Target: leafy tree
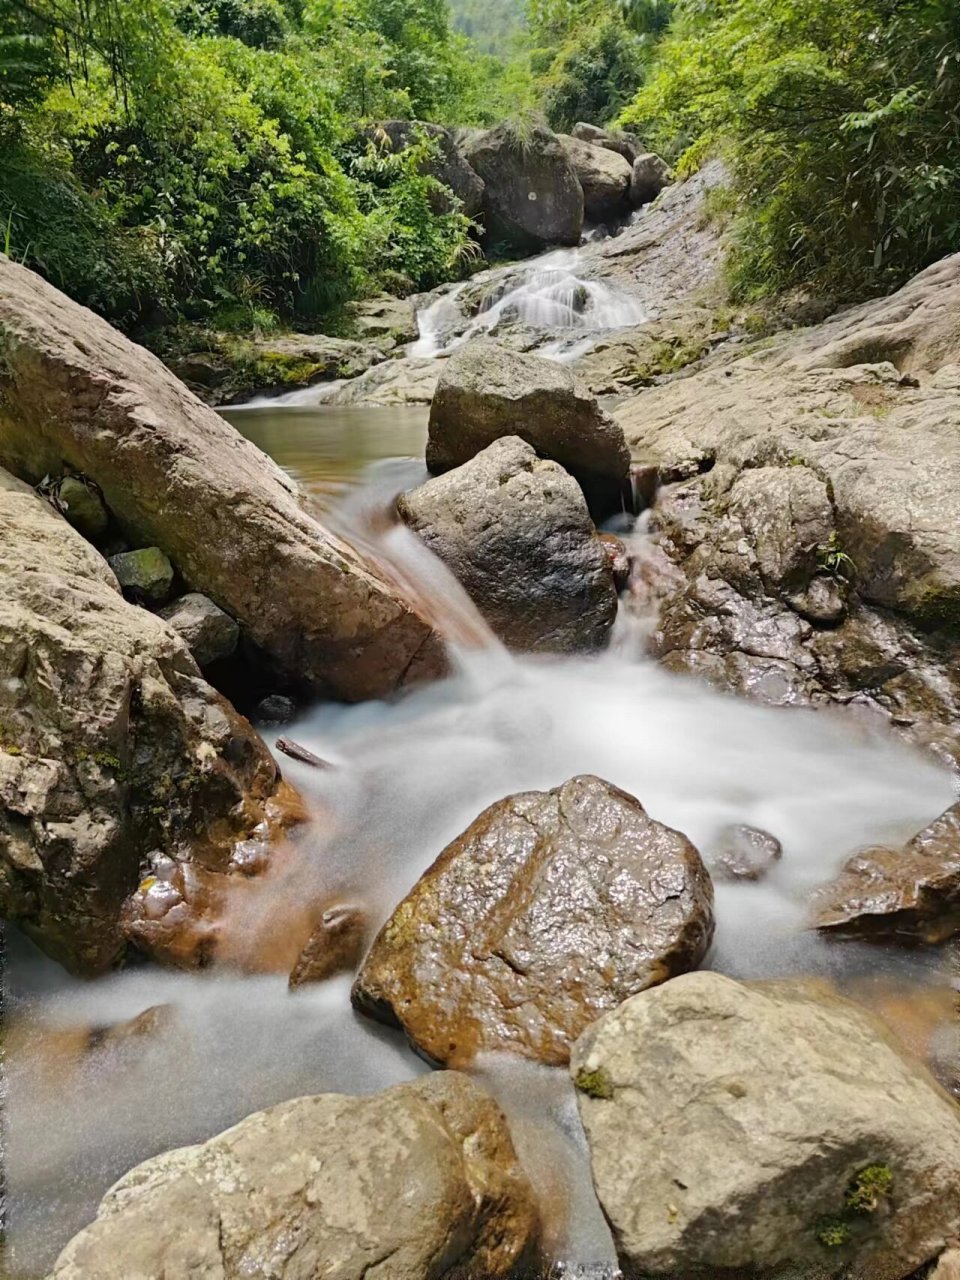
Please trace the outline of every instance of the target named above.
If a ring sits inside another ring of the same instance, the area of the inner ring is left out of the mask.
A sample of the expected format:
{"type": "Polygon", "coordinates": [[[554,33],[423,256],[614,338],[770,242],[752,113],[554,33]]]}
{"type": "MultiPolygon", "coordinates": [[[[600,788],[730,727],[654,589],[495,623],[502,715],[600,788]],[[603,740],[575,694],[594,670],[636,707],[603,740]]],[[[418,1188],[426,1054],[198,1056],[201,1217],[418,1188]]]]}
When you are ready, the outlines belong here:
{"type": "Polygon", "coordinates": [[[945,0],[677,0],[673,28],[661,45],[654,72],[621,118],[689,168],[712,148],[723,148],[730,159],[741,211],[735,227],[734,277],[744,292],[765,293],[804,283],[844,296],[888,289],[960,242],[960,6],[945,0]]]}

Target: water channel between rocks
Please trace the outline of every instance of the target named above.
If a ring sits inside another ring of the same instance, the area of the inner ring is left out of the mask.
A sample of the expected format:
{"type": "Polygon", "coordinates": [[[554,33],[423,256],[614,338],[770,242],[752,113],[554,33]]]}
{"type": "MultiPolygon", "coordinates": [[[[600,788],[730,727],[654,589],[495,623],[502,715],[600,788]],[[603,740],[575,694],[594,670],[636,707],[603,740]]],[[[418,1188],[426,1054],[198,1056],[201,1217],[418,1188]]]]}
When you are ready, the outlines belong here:
{"type": "MultiPolygon", "coordinates": [[[[683,831],[705,852],[729,823],[745,823],[775,834],[784,856],[763,883],[717,884],[717,933],[708,966],[741,979],[818,972],[865,996],[946,986],[937,955],[823,941],[803,928],[806,896],[861,845],[905,841],[954,800],[947,772],[900,743],[824,713],[761,708],[662,672],[640,654],[643,619],[620,618],[610,650],[597,658],[515,659],[494,642],[464,596],[413,537],[387,519],[393,495],[421,478],[426,409],[273,405],[232,414],[239,428],[292,473],[338,527],[430,605],[433,617],[454,639],[455,674],[394,702],[319,706],[282,731],[336,767],[322,773],[283,759],[284,772],[309,801],[315,818],[296,839],[295,856],[244,901],[238,926],[259,946],[270,940],[299,902],[331,894],[362,902],[380,924],[445,845],[488,804],[516,790],[552,788],[577,773],[595,773],[638,797],[653,817],[683,831]]],[[[158,1150],[204,1139],[257,1108],[308,1092],[371,1092],[428,1070],[401,1038],[352,1012],[346,976],[288,994],[286,973],[254,977],[226,971],[198,976],[140,967],[89,984],[72,980],[10,931],[8,1005],[31,1030],[8,1059],[6,1126],[10,1256],[14,1275],[40,1275],[120,1173],[158,1150]],[[173,1011],[130,1052],[121,1045],[103,1054],[87,1054],[91,1028],[110,1026],[160,1004],[173,1011]]],[[[564,1072],[488,1057],[475,1068],[507,1110],[523,1160],[543,1196],[549,1250],[557,1261],[613,1274],[616,1256],[592,1188],[571,1086],[564,1072]]]]}

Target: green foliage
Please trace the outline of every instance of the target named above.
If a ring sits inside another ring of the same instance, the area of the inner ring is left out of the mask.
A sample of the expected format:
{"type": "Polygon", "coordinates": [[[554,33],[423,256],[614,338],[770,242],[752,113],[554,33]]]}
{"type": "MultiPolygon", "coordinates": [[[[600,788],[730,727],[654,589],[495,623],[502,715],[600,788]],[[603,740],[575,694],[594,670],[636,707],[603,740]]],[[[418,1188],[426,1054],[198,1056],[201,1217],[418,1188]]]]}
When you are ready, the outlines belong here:
{"type": "Polygon", "coordinates": [[[846,297],[888,289],[957,245],[960,227],[960,6],[948,0],[675,0],[673,26],[660,44],[652,73],[620,120],[641,130],[657,149],[680,161],[681,172],[719,146],[731,160],[740,213],[734,225],[733,276],[744,295],[774,293],[802,283],[846,297]]]}
{"type": "Polygon", "coordinates": [[[436,283],[461,268],[470,227],[452,201],[439,199],[437,181],[427,175],[427,142],[400,156],[365,155],[354,146],[359,118],[479,112],[484,80],[463,44],[449,29],[443,0],[144,0],[0,0],[0,226],[7,249],[79,299],[126,327],[181,317],[268,328],[278,315],[294,322],[333,312],[347,299],[397,279],[414,289],[436,283]]]}
{"type": "Polygon", "coordinates": [[[892,1169],[884,1164],[877,1163],[868,1166],[859,1172],[853,1180],[845,1196],[845,1202],[848,1209],[858,1213],[872,1213],[877,1209],[881,1201],[891,1193],[894,1179],[892,1169]]]}
{"type": "Polygon", "coordinates": [[[591,1071],[583,1068],[578,1073],[575,1079],[575,1087],[590,1097],[601,1100],[611,1100],[614,1095],[613,1087],[605,1071],[601,1067],[591,1071]]]}

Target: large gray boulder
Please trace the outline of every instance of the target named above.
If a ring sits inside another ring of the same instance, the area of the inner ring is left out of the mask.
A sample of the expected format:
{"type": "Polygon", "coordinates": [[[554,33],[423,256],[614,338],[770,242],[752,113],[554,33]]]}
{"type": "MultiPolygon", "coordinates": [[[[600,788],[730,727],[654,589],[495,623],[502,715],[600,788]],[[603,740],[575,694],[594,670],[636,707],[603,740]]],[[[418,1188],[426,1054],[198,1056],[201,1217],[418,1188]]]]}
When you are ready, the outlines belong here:
{"type": "Polygon", "coordinates": [[[497,439],[507,435],[520,436],[543,457],[556,461],[578,479],[594,512],[599,515],[619,509],[631,459],[621,429],[565,366],[531,354],[510,351],[491,341],[474,341],[455,351],[441,373],[431,405],[426,458],[430,471],[442,472],[464,463],[497,439]]]}
{"type": "MultiPolygon", "coordinates": [[[[424,166],[424,172],[435,178],[451,191],[460,202],[463,213],[472,218],[479,213],[483,205],[484,182],[465,160],[450,131],[441,125],[422,121],[400,120],[383,120],[369,127],[368,131],[380,145],[386,145],[397,152],[403,150],[422,139],[433,145],[435,154],[424,166]]],[[[446,212],[451,206],[449,200],[432,200],[436,212],[446,212]]]]}
{"type": "Polygon", "coordinates": [[[645,148],[640,138],[635,134],[621,130],[608,130],[586,122],[578,122],[573,126],[572,137],[580,141],[609,150],[621,156],[632,166],[636,158],[645,152],[645,148]]]}
{"type": "Polygon", "coordinates": [[[573,166],[583,191],[585,217],[587,221],[601,223],[614,222],[624,217],[630,210],[631,165],[617,151],[583,141],[573,136],[560,134],[558,139],[573,166]]]}
{"type": "Polygon", "coordinates": [[[183,864],[195,855],[214,873],[226,872],[233,848],[260,820],[279,783],[276,766],[255,731],[202,678],[185,642],[163,620],[124,600],[106,561],[49,505],[27,487],[0,470],[0,915],[17,921],[48,952],[76,972],[97,973],[118,959],[125,945],[120,918],[124,901],[137,887],[147,856],[163,854],[183,864]]]}
{"type": "Polygon", "coordinates": [[[580,487],[557,463],[539,459],[532,447],[516,437],[504,437],[463,465],[400,497],[399,514],[461,582],[495,633],[511,648],[522,651],[561,652],[593,651],[603,646],[617,613],[617,595],[610,559],[595,530],[580,487]]]}
{"type": "Polygon", "coordinates": [[[192,395],[158,360],[28,270],[0,256],[0,464],[32,484],[68,469],[94,480],[131,546],[157,546],[169,557],[191,589],[202,592],[238,621],[244,633],[287,671],[319,692],[349,699],[382,696],[413,677],[443,669],[442,646],[426,622],[350,548],[326,531],[304,508],[294,482],[224,420],[192,395]]]}
{"type": "Polygon", "coordinates": [[[597,1191],[627,1273],[690,1280],[694,1277],[854,1277],[858,1280],[901,1280],[938,1255],[960,1230],[960,1109],[874,1017],[816,982],[780,981],[744,985],[706,971],[683,976],[629,1000],[591,1026],[574,1046],[571,1063],[597,1191]]]}
{"type": "Polygon", "coordinates": [[[655,199],[665,187],[673,181],[673,175],[667,163],[655,153],[645,153],[636,157],[633,163],[630,187],[630,201],[634,207],[640,207],[655,199]]]}
{"type": "Polygon", "coordinates": [[[535,126],[522,136],[507,122],[464,144],[464,153],[468,164],[484,181],[483,211],[487,242],[528,253],[553,245],[576,245],[580,241],[584,215],[583,193],[574,168],[556,136],[541,126],[535,126]]]}
{"type": "Polygon", "coordinates": [[[130,1171],[104,1197],[95,1220],[67,1245],[54,1266],[51,1280],[169,1280],[190,1277],[207,1280],[243,1280],[255,1276],[299,1280],[322,1276],[345,1280],[438,1280],[455,1274],[459,1280],[498,1280],[509,1276],[535,1251],[538,1215],[531,1189],[519,1167],[503,1116],[491,1098],[464,1076],[444,1072],[364,1098],[329,1094],[300,1098],[252,1115],[206,1143],[161,1154],[130,1171]]]}
{"type": "Polygon", "coordinates": [[[489,807],[441,853],[379,933],[354,984],[354,1003],[373,1016],[402,1027],[419,1050],[435,1062],[468,1065],[478,1052],[507,1051],[550,1064],[566,1063],[573,1040],[599,1015],[633,994],[696,966],[704,958],[713,934],[713,889],[699,854],[685,836],[653,820],[636,799],[597,777],[580,776],[551,791],[515,794],[489,807]]]}

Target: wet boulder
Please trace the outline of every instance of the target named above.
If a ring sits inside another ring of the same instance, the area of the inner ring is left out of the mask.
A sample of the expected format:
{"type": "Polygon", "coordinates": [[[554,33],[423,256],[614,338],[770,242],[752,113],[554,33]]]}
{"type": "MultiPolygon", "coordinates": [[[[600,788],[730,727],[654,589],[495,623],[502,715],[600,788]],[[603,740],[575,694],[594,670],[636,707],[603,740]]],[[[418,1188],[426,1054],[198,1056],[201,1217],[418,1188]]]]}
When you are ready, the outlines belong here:
{"type": "Polygon", "coordinates": [[[39,945],[74,971],[95,974],[117,960],[125,946],[120,915],[126,897],[136,889],[146,857],[154,851],[187,863],[195,857],[214,867],[229,860],[234,844],[260,822],[280,782],[275,763],[253,729],[204,681],[184,641],[161,618],[125,601],[106,562],[51,506],[19,482],[0,471],[0,915],[18,921],[39,945]]]}
{"type": "Polygon", "coordinates": [[[523,134],[508,122],[466,142],[463,151],[468,164],[484,181],[483,214],[487,243],[529,253],[554,245],[578,245],[581,237],[584,215],[583,193],[574,168],[557,137],[543,126],[535,126],[523,134]]]}
{"type": "Polygon", "coordinates": [[[814,924],[826,934],[861,937],[872,940],[937,945],[960,933],[960,805],[953,806],[900,849],[880,847],[864,850],[849,860],[836,880],[818,890],[814,900],[814,924]]]}
{"type": "MultiPolygon", "coordinates": [[[[465,160],[450,131],[441,125],[422,121],[400,120],[383,120],[367,128],[375,144],[396,151],[402,151],[420,142],[426,143],[433,153],[423,164],[422,172],[434,178],[450,191],[460,203],[463,213],[472,218],[479,214],[483,205],[484,181],[465,160]]],[[[451,200],[436,192],[430,199],[435,212],[441,213],[448,212],[453,206],[451,200]]]]}
{"type": "Polygon", "coordinates": [[[68,470],[95,481],[128,544],[161,549],[192,591],[202,592],[237,620],[246,635],[285,672],[317,693],[352,700],[382,696],[413,678],[439,673],[445,666],[441,643],[428,624],[358,554],[326,530],[307,512],[294,482],[218,414],[200,402],[158,360],[28,270],[0,256],[0,322],[5,340],[0,380],[0,464],[30,484],[68,470]]]}
{"type": "Polygon", "coordinates": [[[654,200],[666,186],[673,182],[673,175],[669,167],[661,157],[652,153],[646,153],[638,156],[633,162],[630,189],[630,203],[637,208],[654,200]]]}
{"type": "Polygon", "coordinates": [[[601,223],[615,222],[626,216],[630,209],[631,166],[623,157],[613,150],[589,143],[568,135],[558,135],[558,139],[573,166],[583,191],[585,217],[588,222],[601,223]]]}
{"type": "Polygon", "coordinates": [[[355,971],[363,955],[367,935],[368,915],[362,906],[350,903],[336,903],[326,907],[299,955],[289,976],[290,989],[327,979],[338,973],[355,971]]]}
{"type": "Polygon", "coordinates": [[[354,1001],[363,1012],[402,1027],[417,1050],[441,1064],[465,1065],[483,1051],[508,1051],[549,1064],[565,1063],[574,1040],[591,1021],[637,992],[695,967],[704,957],[713,933],[713,888],[699,855],[685,836],[653,820],[636,799],[596,777],[580,776],[549,792],[529,792],[510,796],[491,806],[439,856],[379,933],[354,984],[354,1001]]]}
{"type": "Polygon", "coordinates": [[[556,461],[578,480],[596,517],[621,509],[631,459],[621,429],[565,366],[535,355],[511,351],[493,342],[476,340],[455,351],[441,371],[431,405],[426,453],[428,469],[439,474],[468,461],[495,440],[507,435],[523,438],[542,457],[556,461]]]}
{"type": "Polygon", "coordinates": [[[160,615],[186,642],[198,665],[202,667],[231,656],[236,649],[239,638],[239,628],[235,620],[222,610],[207,597],[199,593],[189,593],[160,611],[160,615]]]}
{"type": "Polygon", "coordinates": [[[715,973],[689,974],[634,997],[590,1027],[575,1045],[570,1065],[589,1147],[595,1186],[625,1270],[631,1275],[698,1276],[856,1276],[871,1280],[900,1280],[939,1255],[960,1228],[960,1110],[916,1059],[900,1046],[870,1013],[834,995],[825,984],[799,980],[740,984],[715,973]]]}
{"type": "Polygon", "coordinates": [[[357,1280],[379,1275],[390,1280],[439,1280],[454,1273],[465,1280],[497,1280],[511,1276],[535,1251],[539,1223],[532,1191],[518,1164],[503,1115],[492,1098],[463,1075],[444,1072],[364,1098],[329,1094],[295,1099],[254,1114],[205,1143],[166,1152],[134,1168],[106,1193],[95,1219],[66,1246],[53,1268],[51,1280],[113,1280],[117,1277],[199,1276],[231,1280],[257,1275],[293,1280],[318,1275],[357,1280]]]}
{"type": "Polygon", "coordinates": [[[557,463],[541,460],[530,445],[514,436],[496,441],[469,462],[401,496],[397,506],[402,519],[448,567],[465,588],[495,633],[510,647],[518,651],[573,652],[597,650],[605,643],[617,612],[617,596],[613,570],[605,547],[598,537],[579,486],[557,463]]]}

